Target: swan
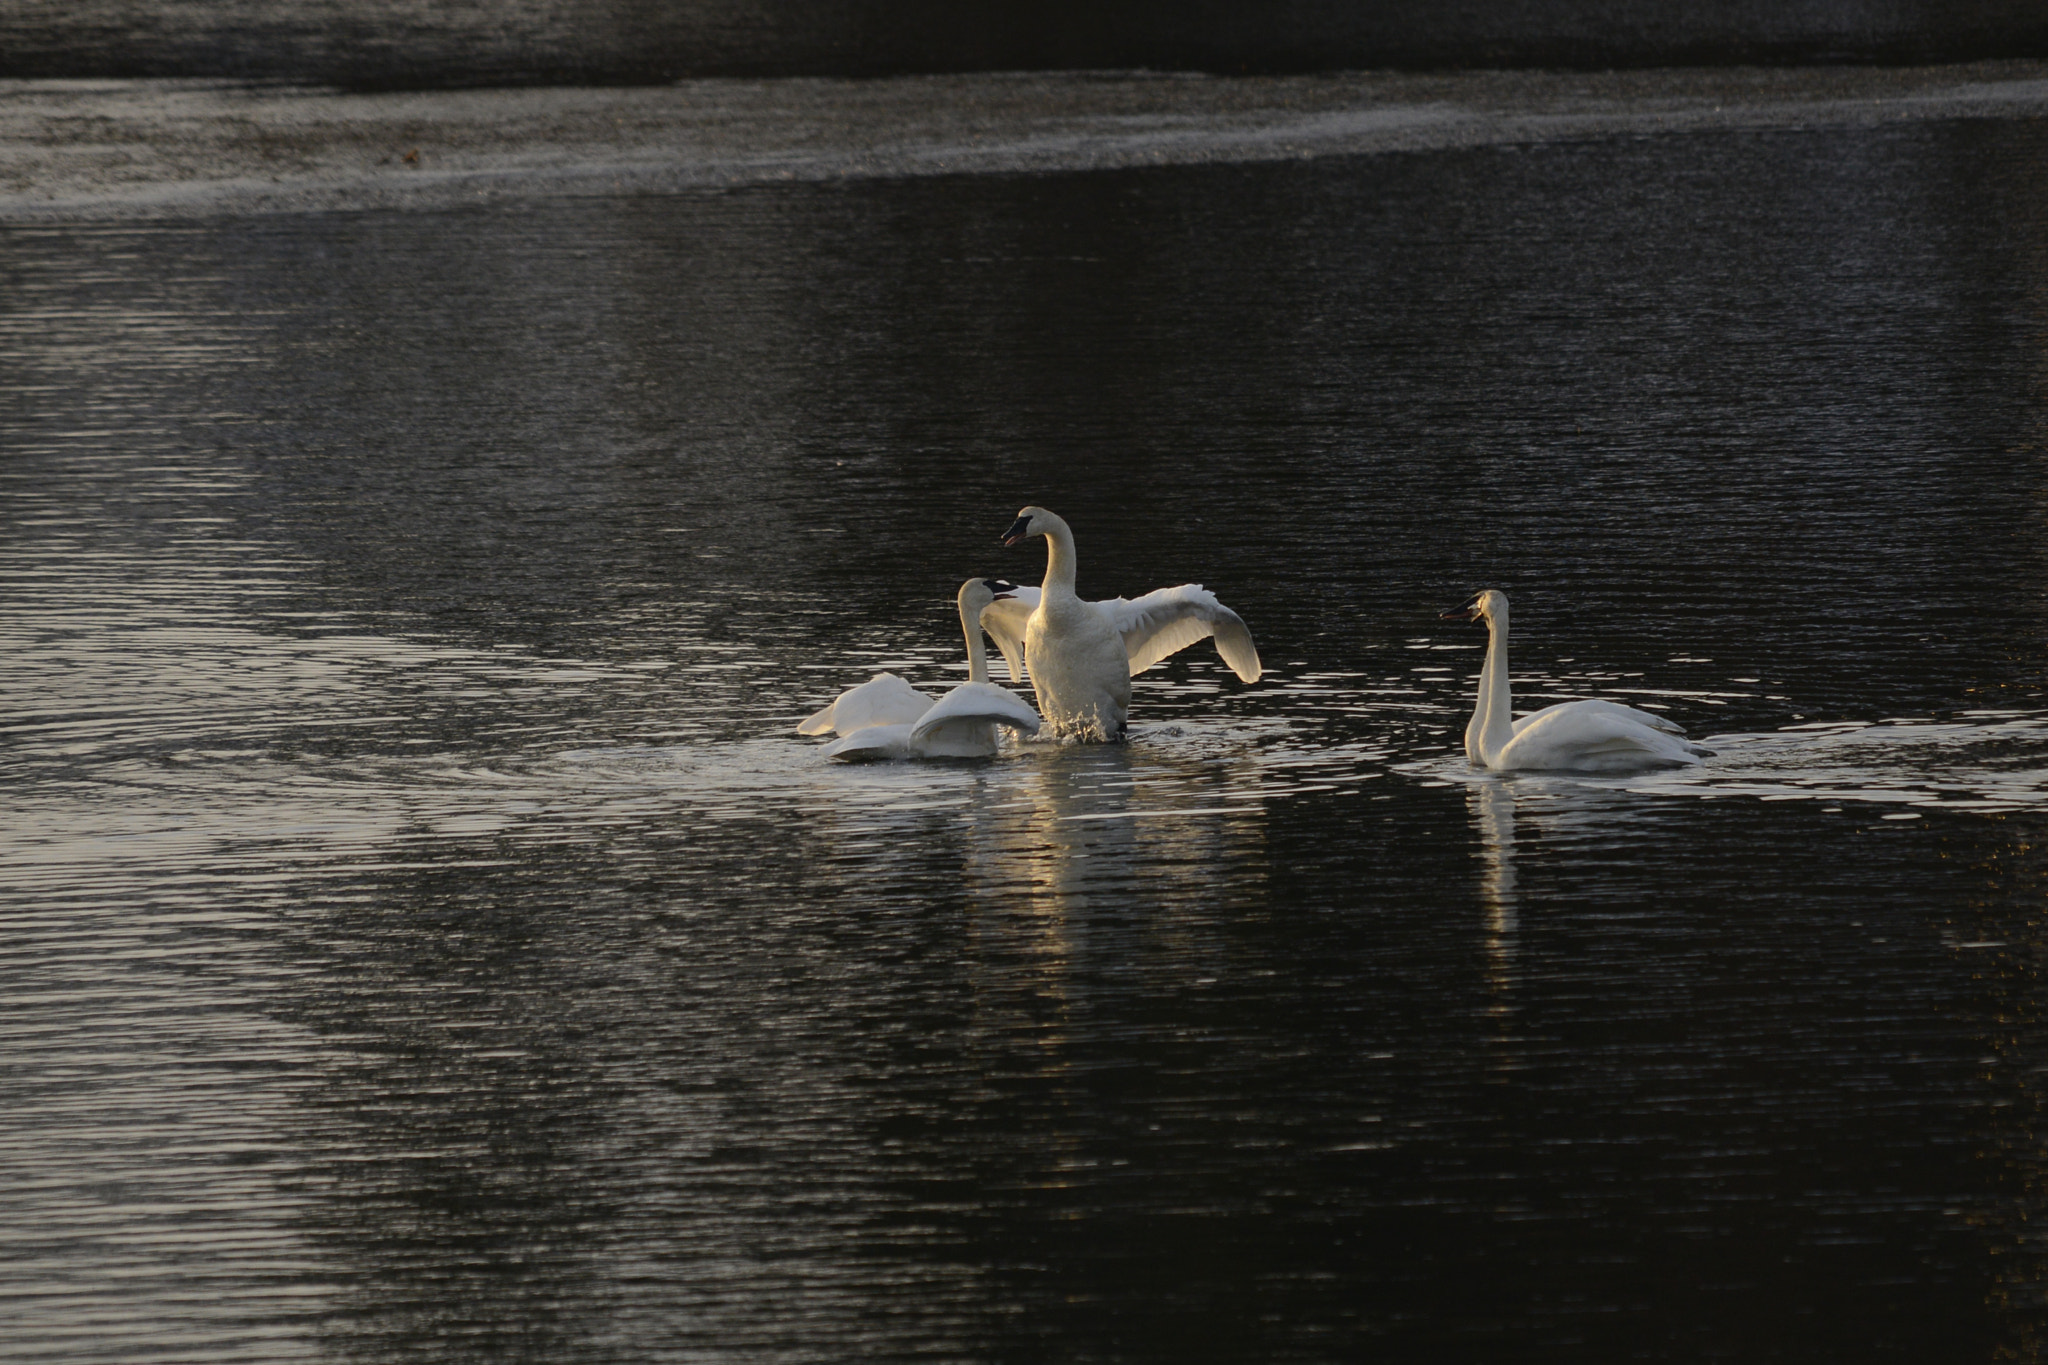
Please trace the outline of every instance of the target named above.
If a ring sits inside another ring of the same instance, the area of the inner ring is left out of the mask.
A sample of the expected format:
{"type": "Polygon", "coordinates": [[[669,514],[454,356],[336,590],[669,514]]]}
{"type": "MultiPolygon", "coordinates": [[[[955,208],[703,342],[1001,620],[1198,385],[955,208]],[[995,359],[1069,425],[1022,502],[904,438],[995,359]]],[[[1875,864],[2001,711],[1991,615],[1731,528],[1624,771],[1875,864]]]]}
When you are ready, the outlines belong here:
{"type": "Polygon", "coordinates": [[[1131,677],[1194,642],[1212,636],[1225,663],[1245,682],[1257,682],[1263,670],[1250,633],[1242,619],[1197,583],[1162,589],[1133,600],[1083,601],[1074,592],[1076,560],[1071,528],[1063,519],[1041,507],[1026,506],[1003,536],[1004,546],[1015,547],[1031,537],[1044,535],[1050,548],[1041,590],[1013,589],[1009,605],[983,613],[983,623],[1002,650],[1015,680],[1027,669],[1046,722],[1056,734],[1099,740],[1121,739],[1126,731],[1131,677]]]}
{"type": "Polygon", "coordinates": [[[988,757],[999,750],[998,725],[1029,734],[1036,733],[1041,723],[1033,708],[1009,690],[989,684],[981,621],[985,609],[1013,586],[1000,580],[967,579],[955,599],[968,650],[969,679],[934,702],[926,698],[926,707],[909,721],[862,725],[824,747],[824,756],[845,761],[939,757],[988,757]]]}
{"type": "Polygon", "coordinates": [[[1465,751],[1473,766],[1493,770],[1567,770],[1599,773],[1693,764],[1713,753],[1684,739],[1682,728],[1659,715],[1605,700],[1584,700],[1551,705],[1518,720],[1512,719],[1508,666],[1509,600],[1500,590],[1485,589],[1440,616],[1446,620],[1485,621],[1490,639],[1479,682],[1477,704],[1465,732],[1465,751]]]}

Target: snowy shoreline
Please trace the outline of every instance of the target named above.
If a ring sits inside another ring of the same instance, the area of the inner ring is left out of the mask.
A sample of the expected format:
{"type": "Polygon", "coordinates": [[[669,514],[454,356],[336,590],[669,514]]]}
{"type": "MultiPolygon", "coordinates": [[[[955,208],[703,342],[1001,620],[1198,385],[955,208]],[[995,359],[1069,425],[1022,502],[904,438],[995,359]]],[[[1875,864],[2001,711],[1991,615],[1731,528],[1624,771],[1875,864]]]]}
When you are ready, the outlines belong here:
{"type": "Polygon", "coordinates": [[[693,80],[658,87],[557,87],[382,94],[188,80],[0,81],[0,223],[192,219],[282,212],[427,209],[593,195],[669,193],[768,183],[971,173],[1029,173],[1376,154],[1732,129],[1787,130],[2048,115],[2048,62],[2002,62],[1942,67],[1689,69],[1604,73],[1480,72],[1422,75],[1373,72],[1243,78],[1117,73],[928,76],[884,79],[693,80]]]}

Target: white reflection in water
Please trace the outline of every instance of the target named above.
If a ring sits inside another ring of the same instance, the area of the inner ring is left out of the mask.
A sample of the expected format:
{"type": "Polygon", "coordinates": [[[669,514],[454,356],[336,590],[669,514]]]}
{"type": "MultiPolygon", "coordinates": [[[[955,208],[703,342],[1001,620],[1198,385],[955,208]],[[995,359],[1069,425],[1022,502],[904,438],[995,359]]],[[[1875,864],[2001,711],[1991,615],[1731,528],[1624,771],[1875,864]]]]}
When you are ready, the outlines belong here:
{"type": "Polygon", "coordinates": [[[1467,790],[1467,802],[1479,840],[1482,866],[1481,896],[1486,915],[1485,938],[1489,987],[1495,999],[1490,1011],[1503,1015],[1511,1009],[1520,928],[1515,863],[1515,798],[1509,783],[1499,779],[1474,782],[1467,790]]]}
{"type": "Polygon", "coordinates": [[[1106,903],[1142,892],[1150,899],[1171,899],[1176,892],[1206,887],[1237,843],[1261,837],[1269,791],[1255,765],[1247,771],[1247,734],[1217,729],[1196,733],[1177,729],[1163,743],[1094,747],[1035,744],[1023,746],[1020,761],[993,774],[981,801],[969,815],[971,870],[987,876],[1012,896],[1022,890],[1036,917],[1056,921],[1078,921],[1106,903]],[[1237,749],[1237,762],[1224,755],[1237,749]]]}

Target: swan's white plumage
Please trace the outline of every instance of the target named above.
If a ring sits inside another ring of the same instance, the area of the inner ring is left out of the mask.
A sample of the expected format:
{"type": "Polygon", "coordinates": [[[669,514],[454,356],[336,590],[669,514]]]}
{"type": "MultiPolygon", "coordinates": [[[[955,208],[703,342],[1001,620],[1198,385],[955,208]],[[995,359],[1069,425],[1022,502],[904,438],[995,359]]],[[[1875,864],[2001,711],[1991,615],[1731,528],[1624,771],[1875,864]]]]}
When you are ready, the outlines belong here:
{"type": "Polygon", "coordinates": [[[946,742],[946,736],[964,725],[1003,725],[1027,733],[1035,733],[1040,726],[1040,719],[1030,704],[1008,690],[983,681],[970,681],[952,689],[910,727],[912,738],[932,744],[946,742]]]}
{"type": "Polygon", "coordinates": [[[993,729],[1000,724],[1030,735],[1040,728],[1039,718],[1029,704],[1005,689],[990,684],[970,682],[959,685],[942,697],[914,723],[868,727],[834,741],[822,750],[825,757],[851,761],[945,757],[988,757],[1000,747],[993,729]]]}
{"type": "Polygon", "coordinates": [[[981,623],[1004,657],[1011,681],[1022,682],[1029,680],[1024,658],[1024,639],[1030,617],[1038,603],[1040,593],[1037,587],[1012,587],[1006,597],[996,600],[982,612],[981,623]]]}
{"type": "Polygon", "coordinates": [[[1467,757],[1476,766],[1498,771],[1559,770],[1598,773],[1697,763],[1712,752],[1683,739],[1683,730],[1668,719],[1618,703],[1594,699],[1556,704],[1519,719],[1513,719],[1507,656],[1509,606],[1506,594],[1488,588],[1444,616],[1451,619],[1484,620],[1489,628],[1489,642],[1473,716],[1464,734],[1467,757]]]}
{"type": "Polygon", "coordinates": [[[1257,681],[1263,672],[1251,634],[1242,619],[1197,583],[1162,589],[1138,598],[1086,603],[1074,593],[1075,555],[1071,530],[1064,520],[1040,507],[1025,507],[1004,539],[1009,546],[1040,534],[1049,540],[1047,568],[1041,589],[1018,588],[983,612],[982,623],[1003,653],[1013,681],[1032,680],[1046,721],[1057,733],[1109,740],[1122,734],[1128,712],[1131,677],[1200,639],[1213,637],[1227,665],[1245,682],[1257,681]]]}
{"type": "Polygon", "coordinates": [[[915,722],[934,704],[933,698],[917,690],[899,676],[886,672],[843,692],[830,704],[815,713],[799,725],[798,734],[809,735],[835,733],[844,736],[865,728],[915,722]]]}
{"type": "Polygon", "coordinates": [[[848,761],[872,761],[916,757],[909,740],[910,724],[889,725],[868,727],[834,740],[821,751],[826,758],[848,761]]]}
{"type": "Polygon", "coordinates": [[[1198,583],[1156,590],[1137,599],[1119,599],[1099,604],[1110,616],[1123,639],[1129,658],[1129,672],[1134,676],[1181,649],[1211,637],[1224,661],[1243,682],[1256,683],[1264,672],[1250,633],[1242,619],[1198,583]]]}
{"type": "Polygon", "coordinates": [[[1512,739],[1485,766],[1501,771],[1528,770],[1565,770],[1585,772],[1631,771],[1647,767],[1695,764],[1710,753],[1665,729],[1654,729],[1621,713],[1633,709],[1602,704],[1596,701],[1564,702],[1527,716],[1517,726],[1512,739]]]}
{"type": "Polygon", "coordinates": [[[959,685],[934,702],[927,698],[919,714],[898,722],[866,725],[846,732],[822,750],[825,757],[847,761],[864,761],[937,757],[989,757],[999,750],[998,726],[1030,734],[1038,732],[1040,720],[1033,708],[1013,693],[988,683],[980,617],[995,595],[987,579],[968,579],[956,599],[968,647],[970,681],[959,685]]]}
{"type": "MultiPolygon", "coordinates": [[[[1684,735],[1684,728],[1662,716],[1623,704],[1599,699],[1589,699],[1560,705],[1575,707],[1587,711],[1608,711],[1623,719],[1670,735],[1684,735]]],[[[1532,721],[1556,708],[1543,709],[1512,721],[1513,731],[1518,734],[1532,721]]]]}
{"type": "MultiPolygon", "coordinates": [[[[1198,583],[1156,590],[1137,599],[1116,599],[1085,604],[1102,611],[1124,642],[1129,675],[1136,676],[1168,656],[1211,636],[1226,664],[1243,682],[1258,682],[1263,670],[1251,634],[1241,618],[1198,583]]],[[[1040,601],[1038,587],[1015,587],[1007,599],[997,601],[983,612],[983,624],[1004,656],[1012,681],[1024,681],[1027,673],[1023,638],[1031,615],[1040,601]]]]}

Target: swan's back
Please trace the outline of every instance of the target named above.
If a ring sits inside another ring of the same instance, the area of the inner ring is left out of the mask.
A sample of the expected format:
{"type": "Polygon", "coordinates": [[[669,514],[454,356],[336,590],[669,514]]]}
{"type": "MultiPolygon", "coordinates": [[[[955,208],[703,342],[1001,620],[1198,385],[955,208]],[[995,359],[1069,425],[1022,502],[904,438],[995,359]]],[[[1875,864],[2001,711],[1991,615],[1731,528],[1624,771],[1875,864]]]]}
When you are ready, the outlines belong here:
{"type": "Polygon", "coordinates": [[[831,704],[815,713],[799,725],[798,733],[808,735],[835,733],[844,736],[865,728],[913,723],[933,705],[933,699],[892,673],[881,673],[867,682],[845,691],[831,704]]]}
{"type": "MultiPolygon", "coordinates": [[[[1673,735],[1684,735],[1684,729],[1666,717],[1615,702],[1599,699],[1588,699],[1580,701],[1557,704],[1562,706],[1603,710],[1651,729],[1673,735]]],[[[1552,706],[1513,721],[1513,732],[1518,733],[1531,722],[1557,708],[1552,706]]]]}
{"type": "Polygon", "coordinates": [[[1634,709],[1603,701],[1582,701],[1551,706],[1525,719],[1491,766],[1499,770],[1543,770],[1593,772],[1616,772],[1696,764],[1711,752],[1687,741],[1666,721],[1660,729],[1633,719],[1634,709]]]}

